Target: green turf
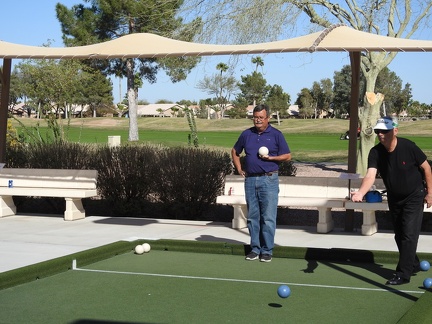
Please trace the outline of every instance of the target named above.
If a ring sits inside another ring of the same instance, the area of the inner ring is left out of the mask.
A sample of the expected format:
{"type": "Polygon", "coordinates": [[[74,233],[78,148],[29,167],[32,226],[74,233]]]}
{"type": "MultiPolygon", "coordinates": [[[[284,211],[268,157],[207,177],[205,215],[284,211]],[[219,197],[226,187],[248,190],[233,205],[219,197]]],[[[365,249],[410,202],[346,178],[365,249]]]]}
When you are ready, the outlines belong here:
{"type": "Polygon", "coordinates": [[[0,273],[0,290],[54,275],[55,274],[71,269],[73,259],[79,260],[80,264],[84,265],[103,259],[119,254],[124,253],[131,250],[136,245],[129,242],[121,241],[96,248],[50,260],[25,267],[0,273]]]}
{"type": "MultiPolygon", "coordinates": [[[[144,241],[139,241],[131,242],[122,241],[81,252],[69,255],[6,272],[0,273],[0,290],[53,275],[60,272],[70,270],[73,259],[77,260],[78,266],[83,266],[116,255],[131,251],[138,244],[144,243],[144,241]]],[[[276,246],[274,250],[274,257],[281,258],[334,261],[341,262],[350,261],[348,262],[378,263],[397,263],[398,254],[394,252],[338,249],[326,249],[295,247],[286,247],[276,246]]],[[[249,252],[247,245],[236,244],[220,242],[203,242],[171,240],[159,240],[151,242],[153,250],[189,252],[216,254],[239,255],[243,256],[249,252]]],[[[419,258],[427,260],[432,260],[432,254],[423,253],[419,253],[419,258]]]]}
{"type": "Polygon", "coordinates": [[[432,319],[432,289],[428,289],[410,309],[406,313],[397,323],[404,324],[427,324],[431,323],[432,319]]]}
{"type": "MultiPolygon", "coordinates": [[[[369,262],[338,261],[337,253],[307,254],[309,249],[303,249],[303,258],[276,257],[270,264],[244,261],[245,246],[225,243],[159,240],[151,242],[152,252],[142,255],[135,255],[131,248],[142,241],[129,242],[113,245],[115,252],[102,254],[117,256],[89,263],[91,257],[81,253],[69,257],[77,257],[79,270],[62,272],[43,279],[0,290],[0,301],[2,308],[0,322],[31,323],[187,323],[267,323],[271,322],[314,323],[396,323],[404,314],[408,314],[422,292],[418,287],[421,278],[416,278],[409,284],[395,291],[383,284],[388,271],[395,266],[391,263],[381,263],[369,258],[369,262]],[[293,292],[288,299],[280,299],[276,293],[279,284],[288,284],[293,292]],[[330,255],[330,260],[313,260],[314,256],[324,259],[330,255]],[[101,269],[105,272],[93,272],[101,269]]],[[[278,253],[287,253],[293,248],[279,248],[278,253]]],[[[294,255],[301,256],[301,249],[295,249],[294,255]]],[[[88,255],[97,255],[97,249],[92,249],[88,255]]],[[[429,314],[421,308],[416,313],[429,314]]],[[[110,250],[105,246],[102,251],[110,250]]]]}

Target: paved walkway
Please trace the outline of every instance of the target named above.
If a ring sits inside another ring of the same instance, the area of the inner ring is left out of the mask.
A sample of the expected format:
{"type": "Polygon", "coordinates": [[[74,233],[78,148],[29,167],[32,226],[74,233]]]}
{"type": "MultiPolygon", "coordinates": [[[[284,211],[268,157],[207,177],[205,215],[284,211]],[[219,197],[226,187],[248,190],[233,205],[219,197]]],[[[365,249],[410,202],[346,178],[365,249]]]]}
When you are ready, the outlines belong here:
{"type": "MultiPolygon", "coordinates": [[[[238,230],[230,228],[231,224],[196,221],[187,221],[90,216],[78,221],[65,221],[59,216],[18,215],[0,218],[0,273],[25,266],[122,240],[149,239],[166,239],[214,241],[218,241],[248,244],[249,240],[247,229],[238,230]]],[[[338,230],[325,234],[316,234],[316,228],[306,227],[278,226],[275,239],[275,245],[318,248],[339,248],[388,251],[397,251],[392,232],[380,232],[370,236],[362,236],[359,232],[349,233],[338,230]]],[[[432,233],[426,233],[420,236],[418,251],[432,253],[432,233]]]]}

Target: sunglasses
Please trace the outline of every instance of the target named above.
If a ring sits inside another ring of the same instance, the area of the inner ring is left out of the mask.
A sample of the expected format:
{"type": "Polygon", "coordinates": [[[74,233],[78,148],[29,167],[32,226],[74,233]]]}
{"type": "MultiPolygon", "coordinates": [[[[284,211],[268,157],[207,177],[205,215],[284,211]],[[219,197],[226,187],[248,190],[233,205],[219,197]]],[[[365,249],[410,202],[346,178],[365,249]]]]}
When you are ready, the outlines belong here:
{"type": "Polygon", "coordinates": [[[376,133],[374,134],[380,134],[378,133],[386,134],[390,132],[392,130],[385,130],[377,129],[373,131],[376,133]]]}

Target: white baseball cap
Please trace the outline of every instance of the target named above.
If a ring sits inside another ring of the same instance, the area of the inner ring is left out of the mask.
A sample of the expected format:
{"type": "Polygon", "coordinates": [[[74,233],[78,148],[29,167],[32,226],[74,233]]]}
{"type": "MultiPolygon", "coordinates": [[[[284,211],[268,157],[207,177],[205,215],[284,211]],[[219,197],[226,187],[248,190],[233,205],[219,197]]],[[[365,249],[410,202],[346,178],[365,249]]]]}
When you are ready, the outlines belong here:
{"type": "Polygon", "coordinates": [[[391,130],[397,127],[397,122],[396,122],[390,117],[383,117],[379,119],[378,119],[376,124],[374,128],[374,130],[391,130]]]}

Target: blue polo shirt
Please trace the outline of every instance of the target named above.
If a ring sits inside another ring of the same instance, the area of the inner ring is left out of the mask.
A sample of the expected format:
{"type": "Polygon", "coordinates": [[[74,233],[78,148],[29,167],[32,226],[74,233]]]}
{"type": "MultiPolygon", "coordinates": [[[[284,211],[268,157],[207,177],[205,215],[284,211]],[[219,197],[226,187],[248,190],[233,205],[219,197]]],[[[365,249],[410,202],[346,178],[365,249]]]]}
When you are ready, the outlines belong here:
{"type": "Polygon", "coordinates": [[[239,156],[244,150],[245,154],[245,173],[262,173],[275,171],[279,169],[279,163],[274,161],[269,161],[261,159],[259,157],[258,151],[260,147],[265,146],[269,149],[269,156],[276,156],[290,153],[289,147],[281,131],[273,127],[269,124],[266,130],[260,134],[254,126],[242,132],[234,146],[235,150],[239,156]]]}

